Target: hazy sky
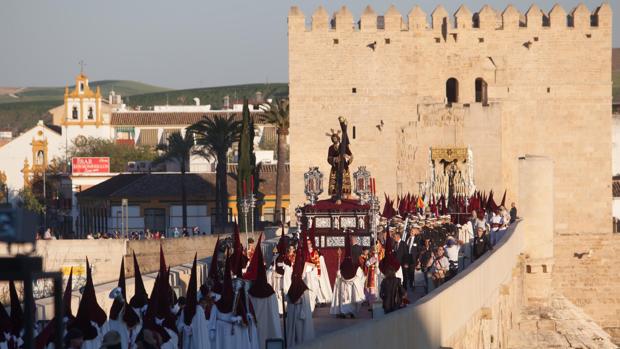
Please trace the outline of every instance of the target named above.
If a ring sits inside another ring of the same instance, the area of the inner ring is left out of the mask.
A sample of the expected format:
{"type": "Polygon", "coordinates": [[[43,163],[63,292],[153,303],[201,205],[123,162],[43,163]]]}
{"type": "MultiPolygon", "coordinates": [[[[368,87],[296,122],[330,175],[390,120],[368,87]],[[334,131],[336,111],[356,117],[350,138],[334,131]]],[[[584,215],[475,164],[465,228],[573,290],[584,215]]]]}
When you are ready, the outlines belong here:
{"type": "MultiPolygon", "coordinates": [[[[79,69],[78,61],[86,61],[85,71],[91,80],[114,79],[130,79],[172,88],[182,88],[225,85],[255,82],[287,82],[287,13],[290,6],[297,3],[308,18],[320,3],[331,13],[345,3],[357,18],[367,3],[379,13],[384,13],[391,1],[368,0],[364,1],[342,0],[338,1],[236,0],[124,0],[85,1],[70,0],[0,0],[0,86],[53,86],[70,84],[79,69]]],[[[486,2],[501,10],[511,1],[497,0],[484,1],[472,0],[427,0],[407,1],[392,1],[405,16],[416,2],[429,14],[438,3],[445,3],[448,10],[453,13],[461,2],[473,10],[479,10],[486,2]]],[[[549,11],[555,0],[540,0],[536,3],[545,11],[549,11]]],[[[614,25],[614,47],[620,47],[620,25],[614,25]]],[[[568,11],[577,4],[577,0],[558,0],[560,4],[568,11]]],[[[525,11],[530,3],[513,0],[521,11],[525,11]]],[[[585,0],[585,4],[592,10],[602,2],[585,0]]],[[[615,9],[614,23],[620,23],[620,9],[615,9]]]]}

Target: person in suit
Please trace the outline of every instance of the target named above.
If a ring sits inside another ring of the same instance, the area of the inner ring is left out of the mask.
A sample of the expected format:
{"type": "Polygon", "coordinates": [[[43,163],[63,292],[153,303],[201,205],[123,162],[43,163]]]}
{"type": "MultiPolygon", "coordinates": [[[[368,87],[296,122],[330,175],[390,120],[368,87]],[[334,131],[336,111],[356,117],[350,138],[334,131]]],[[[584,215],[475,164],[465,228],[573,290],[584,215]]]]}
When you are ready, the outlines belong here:
{"type": "Polygon", "coordinates": [[[357,236],[352,235],[351,238],[351,248],[352,260],[354,261],[358,261],[360,256],[362,255],[362,247],[359,243],[357,236]]]}
{"type": "Polygon", "coordinates": [[[406,243],[402,239],[401,232],[395,232],[393,237],[394,241],[394,253],[396,257],[403,269],[402,274],[403,272],[403,286],[406,288],[409,283],[409,269],[410,259],[409,248],[406,243]]]}
{"type": "Polygon", "coordinates": [[[476,235],[473,242],[473,260],[476,260],[488,251],[492,250],[492,246],[489,239],[488,234],[486,234],[484,228],[479,225],[476,229],[476,235]]]}

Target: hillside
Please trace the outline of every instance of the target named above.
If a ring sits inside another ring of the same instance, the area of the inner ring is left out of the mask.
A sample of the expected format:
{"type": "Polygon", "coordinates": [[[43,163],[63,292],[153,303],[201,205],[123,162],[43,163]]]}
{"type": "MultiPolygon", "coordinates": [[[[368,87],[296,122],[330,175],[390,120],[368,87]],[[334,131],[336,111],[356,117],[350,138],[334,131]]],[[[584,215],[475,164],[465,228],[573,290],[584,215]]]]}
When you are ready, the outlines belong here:
{"type": "Polygon", "coordinates": [[[18,133],[34,126],[38,120],[43,120],[47,122],[51,121],[51,115],[46,111],[59,105],[59,101],[31,101],[33,102],[0,103],[0,128],[8,128],[12,129],[14,133],[18,133]]]}
{"type": "MultiPolygon", "coordinates": [[[[101,86],[104,99],[112,88],[122,95],[125,103],[130,106],[141,106],[146,109],[155,105],[163,105],[167,104],[184,105],[194,104],[193,98],[200,98],[201,104],[211,104],[214,109],[222,106],[224,96],[229,95],[232,102],[245,96],[253,98],[257,91],[262,91],[264,98],[275,98],[288,96],[288,84],[283,83],[263,84],[253,84],[179,90],[168,90],[158,87],[131,81],[108,81],[91,82],[91,87],[101,86]]],[[[47,114],[48,110],[63,103],[64,88],[58,87],[48,88],[28,88],[23,90],[12,88],[3,88],[4,95],[0,94],[0,128],[12,128],[16,132],[20,132],[34,126],[38,120],[51,121],[51,116],[47,114]],[[9,93],[16,95],[20,98],[9,97],[9,93]]]]}
{"type": "Polygon", "coordinates": [[[288,96],[288,84],[284,83],[273,83],[269,84],[251,84],[203,88],[178,90],[138,95],[134,95],[124,99],[126,104],[133,107],[139,106],[146,108],[156,105],[164,105],[168,104],[175,105],[189,105],[194,104],[193,98],[199,98],[202,105],[211,104],[213,109],[218,109],[222,107],[224,96],[229,96],[231,103],[236,100],[240,100],[245,96],[252,99],[257,91],[262,92],[264,98],[280,98],[288,96]]]}
{"type": "MultiPolygon", "coordinates": [[[[18,133],[34,126],[38,120],[50,121],[51,117],[46,111],[63,103],[65,87],[34,87],[20,88],[2,87],[0,90],[0,128],[9,128],[18,133]]],[[[112,89],[121,95],[126,96],[164,91],[168,89],[139,82],[124,80],[103,80],[90,82],[91,88],[100,87],[102,95],[106,98],[109,93],[112,89]]],[[[75,86],[70,86],[71,90],[75,86]]]]}
{"type": "MultiPolygon", "coordinates": [[[[30,102],[33,101],[63,101],[65,87],[28,87],[23,89],[7,88],[0,88],[0,103],[30,102]]],[[[103,97],[107,96],[112,89],[123,96],[129,96],[139,94],[143,94],[156,92],[167,91],[168,89],[139,82],[126,80],[103,80],[90,82],[90,87],[93,89],[100,87],[103,97]]],[[[68,88],[73,89],[74,85],[68,88]]]]}

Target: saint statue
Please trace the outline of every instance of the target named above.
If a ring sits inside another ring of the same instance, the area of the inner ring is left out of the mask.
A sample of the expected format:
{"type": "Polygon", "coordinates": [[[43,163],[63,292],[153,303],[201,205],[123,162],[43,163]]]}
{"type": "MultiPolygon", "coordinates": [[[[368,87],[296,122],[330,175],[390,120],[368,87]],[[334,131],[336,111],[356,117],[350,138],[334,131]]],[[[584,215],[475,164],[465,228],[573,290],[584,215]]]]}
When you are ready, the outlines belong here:
{"type": "Polygon", "coordinates": [[[353,160],[353,156],[349,146],[349,140],[347,132],[347,120],[343,117],[339,117],[339,121],[341,130],[336,132],[332,129],[331,134],[327,134],[331,137],[332,144],[328,150],[328,162],[331,166],[329,181],[329,187],[328,192],[331,197],[339,205],[342,199],[350,197],[351,191],[351,181],[349,167],[353,160]],[[339,134],[342,133],[342,138],[339,134]]]}

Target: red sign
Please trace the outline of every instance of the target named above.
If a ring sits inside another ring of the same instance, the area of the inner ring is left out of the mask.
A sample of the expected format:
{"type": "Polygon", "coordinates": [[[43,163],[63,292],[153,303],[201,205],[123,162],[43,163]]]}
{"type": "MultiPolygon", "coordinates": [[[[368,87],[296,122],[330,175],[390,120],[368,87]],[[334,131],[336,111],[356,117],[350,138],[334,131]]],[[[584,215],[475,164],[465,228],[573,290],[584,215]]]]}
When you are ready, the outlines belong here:
{"type": "Polygon", "coordinates": [[[72,173],[110,173],[110,157],[72,157],[72,173]]]}

